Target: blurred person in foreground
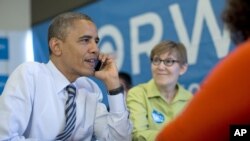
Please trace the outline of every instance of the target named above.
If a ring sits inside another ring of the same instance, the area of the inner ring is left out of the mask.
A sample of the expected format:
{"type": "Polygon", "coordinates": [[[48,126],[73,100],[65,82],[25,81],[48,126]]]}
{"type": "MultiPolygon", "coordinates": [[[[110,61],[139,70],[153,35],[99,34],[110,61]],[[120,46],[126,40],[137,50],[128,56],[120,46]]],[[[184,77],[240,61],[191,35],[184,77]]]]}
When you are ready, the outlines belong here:
{"type": "Polygon", "coordinates": [[[201,89],[197,92],[195,96],[188,106],[181,115],[163,129],[157,137],[157,141],[229,141],[230,137],[230,125],[250,125],[250,76],[250,23],[250,9],[249,11],[250,4],[250,0],[227,0],[226,8],[224,10],[222,17],[227,27],[231,33],[232,38],[238,45],[238,47],[222,60],[210,73],[201,86],[201,89]]]}
{"type": "Polygon", "coordinates": [[[179,77],[185,73],[188,67],[187,60],[187,56],[186,49],[183,44],[170,41],[162,41],[153,48],[150,55],[151,61],[151,69],[153,78],[146,83],[140,84],[130,89],[127,96],[127,105],[129,109],[130,113],[130,118],[134,125],[133,132],[133,141],[153,141],[160,130],[163,126],[168,123],[179,114],[190,100],[192,98],[192,94],[181,86],[178,82],[179,77]]]}
{"type": "Polygon", "coordinates": [[[120,141],[131,140],[132,125],[128,119],[128,113],[124,101],[123,90],[119,82],[118,71],[115,63],[109,56],[100,53],[97,45],[99,41],[96,26],[89,16],[81,13],[68,12],[55,17],[49,27],[48,36],[48,41],[50,54],[50,58],[49,62],[45,64],[36,62],[32,62],[21,64],[10,76],[0,97],[0,140],[37,140],[46,141],[50,140],[75,141],[89,141],[94,138],[100,141],[108,140],[109,141],[120,141]],[[102,102],[102,92],[95,82],[87,76],[93,76],[103,81],[107,87],[110,109],[109,113],[102,102]],[[102,67],[99,71],[95,71],[96,61],[101,59],[102,67]]]}

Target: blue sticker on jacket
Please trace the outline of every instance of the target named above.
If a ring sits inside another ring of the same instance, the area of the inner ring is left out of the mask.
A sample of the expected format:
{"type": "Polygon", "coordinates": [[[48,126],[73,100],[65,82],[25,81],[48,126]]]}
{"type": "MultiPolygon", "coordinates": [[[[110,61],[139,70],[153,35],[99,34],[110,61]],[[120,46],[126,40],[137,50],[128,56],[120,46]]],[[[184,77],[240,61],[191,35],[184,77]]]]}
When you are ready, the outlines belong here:
{"type": "Polygon", "coordinates": [[[165,119],[163,114],[155,110],[153,110],[152,114],[153,120],[157,123],[163,123],[165,119]]]}

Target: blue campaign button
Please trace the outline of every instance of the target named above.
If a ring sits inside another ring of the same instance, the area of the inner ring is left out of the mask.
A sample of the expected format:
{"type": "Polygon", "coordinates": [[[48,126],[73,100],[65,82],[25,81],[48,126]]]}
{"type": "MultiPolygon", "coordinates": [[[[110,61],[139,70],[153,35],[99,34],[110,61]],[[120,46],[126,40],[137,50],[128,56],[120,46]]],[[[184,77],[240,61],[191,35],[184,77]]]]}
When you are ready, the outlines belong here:
{"type": "Polygon", "coordinates": [[[164,115],[161,113],[155,110],[153,110],[152,115],[154,122],[159,123],[163,123],[165,119],[164,115]]]}

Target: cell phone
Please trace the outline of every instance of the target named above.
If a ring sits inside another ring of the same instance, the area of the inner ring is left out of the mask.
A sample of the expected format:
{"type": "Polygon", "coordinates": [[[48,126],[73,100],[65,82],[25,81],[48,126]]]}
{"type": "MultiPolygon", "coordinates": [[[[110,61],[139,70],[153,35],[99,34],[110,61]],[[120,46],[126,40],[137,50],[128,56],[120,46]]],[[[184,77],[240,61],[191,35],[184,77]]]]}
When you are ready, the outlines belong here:
{"type": "Polygon", "coordinates": [[[102,65],[102,62],[99,60],[98,59],[95,67],[95,71],[99,71],[102,65]]]}

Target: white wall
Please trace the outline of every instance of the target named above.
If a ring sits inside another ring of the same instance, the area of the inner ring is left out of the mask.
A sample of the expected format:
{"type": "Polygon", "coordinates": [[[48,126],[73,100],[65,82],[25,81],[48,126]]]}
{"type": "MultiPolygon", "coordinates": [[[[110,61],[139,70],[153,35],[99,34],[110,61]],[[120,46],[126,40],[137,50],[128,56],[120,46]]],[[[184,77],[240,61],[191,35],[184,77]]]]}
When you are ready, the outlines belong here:
{"type": "Polygon", "coordinates": [[[21,30],[26,29],[30,27],[31,20],[31,16],[30,11],[31,11],[30,6],[31,5],[30,2],[32,0],[0,0],[0,16],[1,20],[0,25],[0,30],[11,30],[9,31],[16,30],[21,30]]]}
{"type": "Polygon", "coordinates": [[[31,22],[31,10],[30,6],[31,4],[31,0],[0,0],[0,38],[6,38],[8,39],[9,59],[7,60],[0,60],[0,64],[6,64],[1,66],[0,67],[0,72],[9,74],[10,73],[16,68],[16,66],[25,61],[29,60],[33,60],[32,56],[34,55],[31,53],[27,53],[27,52],[32,50],[32,41],[31,39],[32,37],[29,31],[30,30],[31,22]]]}
{"type": "Polygon", "coordinates": [[[32,61],[33,59],[32,35],[30,30],[31,22],[31,0],[0,0],[0,38],[2,41],[7,39],[7,45],[4,44],[6,43],[0,42],[0,54],[2,54],[2,56],[0,56],[0,95],[1,95],[3,87],[4,87],[6,81],[6,77],[8,77],[11,72],[20,64],[26,61],[32,61]],[[8,51],[8,58],[4,57],[5,56],[6,56],[5,50],[7,49],[8,51]]]}

